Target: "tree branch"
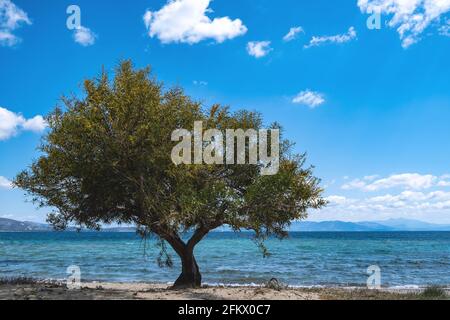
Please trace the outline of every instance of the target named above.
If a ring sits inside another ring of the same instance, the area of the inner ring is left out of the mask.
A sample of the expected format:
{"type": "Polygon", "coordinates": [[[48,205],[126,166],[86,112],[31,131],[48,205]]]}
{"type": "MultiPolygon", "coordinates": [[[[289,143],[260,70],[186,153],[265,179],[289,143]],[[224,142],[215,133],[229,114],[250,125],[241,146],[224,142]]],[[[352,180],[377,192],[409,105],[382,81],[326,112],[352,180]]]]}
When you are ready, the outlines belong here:
{"type": "Polygon", "coordinates": [[[197,229],[196,230],[193,235],[187,243],[187,246],[186,244],[188,250],[193,250],[196,244],[198,244],[210,231],[215,229],[223,224],[222,221],[215,221],[215,222],[208,226],[202,225],[197,229]]]}
{"type": "Polygon", "coordinates": [[[172,232],[169,232],[158,226],[154,226],[150,229],[163,239],[167,241],[172,247],[175,251],[180,257],[183,256],[186,250],[187,246],[180,237],[172,232]]]}

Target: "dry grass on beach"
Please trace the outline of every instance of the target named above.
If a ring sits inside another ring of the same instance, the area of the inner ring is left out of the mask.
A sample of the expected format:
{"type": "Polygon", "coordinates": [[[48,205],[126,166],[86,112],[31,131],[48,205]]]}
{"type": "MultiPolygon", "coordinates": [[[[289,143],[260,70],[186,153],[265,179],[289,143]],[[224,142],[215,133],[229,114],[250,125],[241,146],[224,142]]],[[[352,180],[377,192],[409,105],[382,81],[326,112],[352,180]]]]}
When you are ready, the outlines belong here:
{"type": "Polygon", "coordinates": [[[103,283],[97,282],[83,283],[80,290],[70,290],[62,283],[41,282],[22,278],[18,279],[0,281],[0,300],[135,300],[381,300],[449,299],[449,293],[439,288],[430,288],[424,291],[393,290],[370,290],[351,288],[320,288],[306,289],[255,287],[210,287],[206,286],[200,289],[171,290],[165,285],[138,283],[103,283]]]}

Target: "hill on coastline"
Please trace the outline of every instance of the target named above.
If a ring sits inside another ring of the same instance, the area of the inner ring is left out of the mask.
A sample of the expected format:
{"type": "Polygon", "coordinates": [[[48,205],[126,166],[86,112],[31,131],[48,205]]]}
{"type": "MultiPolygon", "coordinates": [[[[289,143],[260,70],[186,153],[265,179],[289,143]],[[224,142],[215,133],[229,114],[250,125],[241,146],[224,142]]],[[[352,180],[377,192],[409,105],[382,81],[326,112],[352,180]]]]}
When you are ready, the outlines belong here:
{"type": "Polygon", "coordinates": [[[314,222],[306,221],[294,222],[291,227],[291,231],[318,232],[373,232],[404,231],[450,231],[450,225],[433,224],[416,220],[404,219],[392,219],[384,221],[354,222],[332,221],[314,222]]]}
{"type": "MultiPolygon", "coordinates": [[[[404,219],[390,219],[390,220],[370,222],[354,222],[332,221],[315,222],[309,221],[293,222],[290,229],[291,232],[378,232],[401,231],[450,231],[450,225],[433,224],[416,220],[404,219]]],[[[0,232],[45,232],[52,231],[52,227],[46,224],[8,219],[4,218],[0,218],[0,232]]],[[[136,230],[132,227],[112,227],[102,229],[102,232],[133,232],[136,230]]],[[[228,227],[224,226],[215,230],[217,232],[226,232],[231,231],[228,227]]],[[[76,228],[72,227],[66,231],[76,231],[76,228]]]]}

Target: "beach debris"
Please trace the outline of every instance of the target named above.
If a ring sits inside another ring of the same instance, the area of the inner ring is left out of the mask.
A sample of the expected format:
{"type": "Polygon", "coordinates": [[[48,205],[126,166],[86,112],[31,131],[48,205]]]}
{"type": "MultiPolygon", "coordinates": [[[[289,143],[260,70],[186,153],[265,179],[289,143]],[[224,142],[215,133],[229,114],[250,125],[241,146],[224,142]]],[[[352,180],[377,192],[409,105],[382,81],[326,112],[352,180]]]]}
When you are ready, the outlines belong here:
{"type": "Polygon", "coordinates": [[[280,291],[287,288],[287,285],[285,285],[278,280],[279,279],[273,278],[272,278],[265,284],[265,288],[271,289],[273,290],[280,291]]]}

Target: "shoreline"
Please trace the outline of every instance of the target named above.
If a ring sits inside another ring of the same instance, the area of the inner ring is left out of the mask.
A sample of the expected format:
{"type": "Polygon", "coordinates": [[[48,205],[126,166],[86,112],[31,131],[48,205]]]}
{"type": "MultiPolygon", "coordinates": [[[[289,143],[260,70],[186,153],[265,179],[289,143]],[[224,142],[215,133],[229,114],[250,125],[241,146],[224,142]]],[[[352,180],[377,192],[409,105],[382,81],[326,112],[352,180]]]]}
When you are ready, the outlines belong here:
{"type": "Polygon", "coordinates": [[[169,284],[161,284],[137,282],[82,282],[80,288],[69,290],[64,282],[50,281],[25,281],[21,283],[19,278],[16,283],[9,282],[0,283],[0,300],[300,300],[412,300],[437,299],[450,299],[450,287],[437,290],[428,288],[384,288],[372,290],[362,287],[314,287],[304,288],[263,286],[205,285],[197,289],[171,289],[169,284]]]}
{"type": "MultiPolygon", "coordinates": [[[[275,285],[279,286],[283,289],[296,290],[306,290],[310,289],[325,290],[369,290],[365,284],[352,283],[344,284],[337,283],[310,285],[301,285],[285,283],[274,278],[270,281],[258,283],[254,282],[246,283],[236,283],[208,282],[206,281],[202,282],[202,288],[263,288],[268,286],[271,281],[275,279],[275,285]]],[[[93,284],[124,285],[144,285],[158,287],[166,287],[170,288],[174,283],[170,281],[136,281],[123,279],[113,280],[92,279],[88,278],[81,280],[81,285],[91,286],[93,284]]],[[[415,292],[421,292],[430,287],[439,287],[450,292],[450,284],[407,284],[405,285],[382,285],[381,288],[373,290],[404,293],[415,292]]],[[[67,278],[49,278],[45,279],[17,276],[0,278],[0,285],[9,279],[13,282],[21,282],[23,279],[26,283],[41,284],[49,284],[66,285],[67,278]]]]}

